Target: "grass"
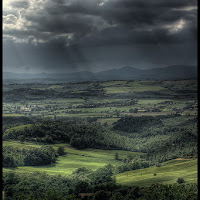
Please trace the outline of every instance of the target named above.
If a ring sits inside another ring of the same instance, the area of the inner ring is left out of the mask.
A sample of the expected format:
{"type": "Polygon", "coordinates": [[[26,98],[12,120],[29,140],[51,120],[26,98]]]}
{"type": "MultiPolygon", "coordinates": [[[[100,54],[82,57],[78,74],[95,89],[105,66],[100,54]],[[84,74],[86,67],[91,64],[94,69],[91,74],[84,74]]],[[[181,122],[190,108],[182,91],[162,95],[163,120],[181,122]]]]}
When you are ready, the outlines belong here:
{"type": "Polygon", "coordinates": [[[135,106],[131,106],[115,107],[116,106],[109,107],[89,108],[82,108],[72,109],[75,111],[81,111],[86,114],[88,113],[86,112],[91,113],[96,113],[94,112],[99,113],[109,111],[109,112],[113,112],[115,110],[119,110],[120,112],[125,111],[127,111],[128,113],[129,109],[133,108],[133,109],[139,106],[137,105],[138,106],[133,105],[135,106]]]}
{"type": "MultiPolygon", "coordinates": [[[[29,173],[37,171],[49,173],[48,174],[56,175],[54,174],[68,175],[70,174],[78,168],[83,167],[85,167],[89,169],[95,170],[104,166],[109,163],[114,165],[118,165],[123,163],[119,160],[114,160],[114,156],[117,151],[119,155],[119,159],[123,159],[128,157],[128,155],[133,155],[138,156],[142,154],[142,153],[126,151],[118,150],[111,150],[91,149],[77,150],[73,148],[71,148],[69,144],[55,144],[53,145],[48,145],[46,146],[51,146],[56,149],[61,146],[65,148],[66,155],[62,156],[60,156],[57,160],[57,162],[49,165],[39,166],[26,166],[14,168],[4,168],[3,171],[11,171],[9,170],[15,171],[21,173],[26,172],[24,173],[29,173]]],[[[4,141],[3,144],[5,146],[25,147],[31,146],[36,147],[40,147],[41,145],[40,144],[36,144],[24,142],[23,144],[19,142],[15,141],[4,141]]]]}
{"type": "Polygon", "coordinates": [[[143,111],[136,113],[123,113],[120,115],[127,115],[136,117],[143,116],[154,116],[167,115],[174,114],[176,113],[171,111],[161,112],[141,112],[143,111]]]}
{"type": "Polygon", "coordinates": [[[154,105],[162,102],[169,101],[169,99],[139,99],[138,102],[138,104],[140,104],[144,106],[145,105],[149,105],[147,104],[151,105],[154,105]]]}
{"type": "Polygon", "coordinates": [[[105,92],[109,94],[112,93],[120,93],[137,92],[154,91],[159,91],[164,90],[166,89],[159,85],[154,85],[152,81],[152,84],[145,85],[140,83],[141,82],[130,82],[125,84],[125,82],[123,81],[116,81],[114,82],[108,82],[103,84],[105,88],[104,87],[105,92]]]}
{"type": "Polygon", "coordinates": [[[3,190],[2,192],[2,200],[6,199],[5,198],[5,195],[3,190]]]}
{"type": "Polygon", "coordinates": [[[182,178],[184,179],[186,183],[197,183],[197,159],[193,160],[179,160],[175,160],[169,161],[165,163],[161,167],[157,167],[153,166],[149,168],[130,171],[119,174],[116,175],[116,179],[117,183],[125,185],[136,186],[149,186],[156,183],[167,184],[171,184],[176,183],[176,182],[178,178],[182,178]],[[153,175],[156,174],[156,176],[153,175]]]}
{"type": "Polygon", "coordinates": [[[120,85],[123,85],[128,81],[107,81],[100,84],[105,87],[120,85]]]}
{"type": "Polygon", "coordinates": [[[194,118],[190,116],[179,116],[177,117],[164,119],[163,122],[164,125],[167,126],[177,126],[185,121],[194,118]]]}
{"type": "Polygon", "coordinates": [[[23,114],[3,114],[3,117],[14,117],[25,116],[23,114]]]}
{"type": "Polygon", "coordinates": [[[119,120],[119,118],[110,118],[104,119],[100,118],[99,120],[98,118],[98,122],[100,122],[102,124],[106,123],[106,121],[109,126],[113,124],[115,122],[119,120]]]}
{"type": "Polygon", "coordinates": [[[26,129],[24,128],[29,128],[34,125],[30,124],[26,124],[28,125],[23,125],[17,126],[10,128],[7,130],[5,131],[7,132],[16,131],[20,131],[26,129]]]}
{"type": "Polygon", "coordinates": [[[9,146],[21,148],[34,147],[40,148],[42,146],[39,144],[35,144],[31,142],[24,142],[22,143],[18,141],[14,141],[12,140],[10,141],[3,141],[3,146],[9,146]]]}

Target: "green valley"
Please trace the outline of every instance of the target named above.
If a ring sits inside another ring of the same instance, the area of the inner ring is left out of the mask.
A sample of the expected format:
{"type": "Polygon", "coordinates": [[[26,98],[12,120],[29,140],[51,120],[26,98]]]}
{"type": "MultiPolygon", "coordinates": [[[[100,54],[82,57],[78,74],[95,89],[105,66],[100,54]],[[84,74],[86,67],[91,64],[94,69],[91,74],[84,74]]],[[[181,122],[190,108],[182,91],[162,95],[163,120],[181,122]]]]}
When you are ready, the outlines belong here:
{"type": "Polygon", "coordinates": [[[44,84],[40,83],[18,84],[4,84],[3,89],[3,172],[4,178],[3,193],[5,199],[56,199],[69,200],[84,199],[98,200],[100,194],[107,195],[108,200],[116,200],[118,194],[121,199],[130,200],[134,193],[136,199],[148,199],[150,195],[156,196],[158,191],[167,198],[166,191],[170,191],[169,195],[178,200],[180,195],[185,196],[181,199],[191,198],[195,200],[197,192],[197,108],[197,80],[157,81],[119,81],[100,81],[76,83],[54,83],[44,84]],[[87,197],[81,198],[82,192],[87,197]]]}

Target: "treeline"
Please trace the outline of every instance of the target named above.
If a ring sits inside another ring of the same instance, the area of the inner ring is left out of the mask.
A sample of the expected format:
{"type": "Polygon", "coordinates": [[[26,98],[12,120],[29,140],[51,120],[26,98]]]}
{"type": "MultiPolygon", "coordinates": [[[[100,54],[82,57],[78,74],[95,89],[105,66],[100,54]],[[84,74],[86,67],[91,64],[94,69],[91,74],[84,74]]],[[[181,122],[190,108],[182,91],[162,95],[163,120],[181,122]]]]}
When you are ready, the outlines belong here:
{"type": "Polygon", "coordinates": [[[65,90],[59,89],[61,90],[51,88],[49,89],[45,88],[44,90],[29,88],[31,87],[24,87],[22,88],[17,88],[11,89],[7,91],[4,91],[3,94],[5,98],[5,100],[11,101],[14,100],[31,100],[35,99],[40,100],[48,98],[52,99],[59,98],[74,98],[93,97],[104,97],[105,95],[105,93],[103,89],[101,88],[94,88],[94,89],[86,87],[87,88],[82,89],[82,92],[80,93],[73,90],[74,88],[67,90],[63,89],[65,90]]]}
{"type": "Polygon", "coordinates": [[[43,119],[38,117],[33,116],[29,117],[22,116],[16,117],[18,116],[12,117],[7,117],[3,116],[2,119],[3,128],[3,132],[4,132],[10,128],[17,126],[30,124],[41,123],[39,122],[43,121],[43,119]]]}
{"type": "Polygon", "coordinates": [[[5,132],[3,136],[4,141],[5,140],[9,139],[20,140],[23,138],[23,140],[40,142],[47,143],[55,143],[59,142],[61,143],[66,142],[64,143],[69,143],[74,147],[78,149],[89,148],[87,147],[94,148],[106,148],[106,144],[104,135],[98,132],[102,132],[102,128],[94,125],[78,124],[76,124],[66,123],[58,121],[45,121],[47,122],[43,122],[40,124],[35,124],[29,128],[24,128],[23,130],[17,131],[14,130],[5,132]]]}
{"type": "Polygon", "coordinates": [[[92,102],[84,103],[86,104],[76,106],[76,108],[90,108],[105,107],[116,107],[131,106],[137,104],[138,100],[133,100],[132,98],[132,100],[116,101],[101,103],[96,103],[92,102]]]}
{"type": "Polygon", "coordinates": [[[42,146],[41,148],[33,147],[28,147],[21,148],[9,146],[4,146],[3,149],[2,161],[3,167],[8,167],[25,166],[29,166],[46,165],[57,162],[56,161],[56,158],[61,155],[64,155],[65,153],[63,148],[59,148],[56,152],[52,147],[42,146]]]}
{"type": "Polygon", "coordinates": [[[148,168],[150,166],[154,164],[153,162],[143,161],[133,161],[135,162],[125,163],[121,165],[116,166],[116,170],[115,168],[116,173],[122,173],[126,171],[130,171],[138,169],[148,168]]]}
{"type": "Polygon", "coordinates": [[[160,199],[187,200],[187,199],[194,200],[198,200],[198,189],[197,184],[187,184],[183,183],[179,184],[167,185],[156,184],[149,187],[126,186],[122,186],[115,183],[115,179],[112,178],[112,166],[108,165],[96,171],[92,171],[84,168],[80,168],[76,170],[73,174],[67,177],[63,177],[59,175],[55,176],[37,172],[30,174],[7,172],[3,174],[3,184],[4,198],[7,200],[23,200],[27,199],[38,200],[77,200],[81,199],[90,200],[139,200],[160,199]]]}
{"type": "Polygon", "coordinates": [[[3,125],[10,125],[23,124],[23,125],[27,124],[31,124],[35,123],[36,118],[35,121],[33,118],[31,119],[27,117],[21,116],[19,117],[3,117],[2,120],[3,125]]]}
{"type": "Polygon", "coordinates": [[[160,142],[161,143],[154,146],[151,145],[152,149],[146,156],[146,159],[155,161],[162,162],[166,161],[170,159],[174,159],[180,157],[197,157],[198,141],[198,136],[197,127],[192,129],[191,129],[189,125],[188,127],[181,127],[173,128],[166,130],[169,137],[166,141],[160,142]]]}
{"type": "Polygon", "coordinates": [[[119,120],[118,121],[113,123],[113,130],[123,131],[131,133],[136,132],[142,132],[143,130],[153,126],[157,126],[162,125],[162,119],[165,117],[161,116],[158,116],[154,117],[150,116],[134,117],[130,116],[132,117],[124,117],[119,120]]]}

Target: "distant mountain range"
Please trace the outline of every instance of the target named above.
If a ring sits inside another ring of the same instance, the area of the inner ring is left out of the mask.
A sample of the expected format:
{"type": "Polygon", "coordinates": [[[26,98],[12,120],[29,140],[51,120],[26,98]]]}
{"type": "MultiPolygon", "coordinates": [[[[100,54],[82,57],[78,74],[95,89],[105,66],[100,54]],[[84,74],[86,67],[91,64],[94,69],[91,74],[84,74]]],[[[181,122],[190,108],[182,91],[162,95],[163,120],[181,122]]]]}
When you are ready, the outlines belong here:
{"type": "Polygon", "coordinates": [[[197,78],[197,68],[198,67],[194,66],[173,65],[168,67],[162,68],[155,68],[143,70],[134,67],[126,66],[119,69],[113,69],[94,73],[86,71],[77,72],[64,74],[51,74],[43,73],[33,74],[17,73],[7,72],[3,72],[3,78],[4,80],[9,79],[44,79],[50,79],[68,81],[66,82],[73,81],[80,81],[103,80],[163,80],[184,79],[188,79],[197,78]]]}

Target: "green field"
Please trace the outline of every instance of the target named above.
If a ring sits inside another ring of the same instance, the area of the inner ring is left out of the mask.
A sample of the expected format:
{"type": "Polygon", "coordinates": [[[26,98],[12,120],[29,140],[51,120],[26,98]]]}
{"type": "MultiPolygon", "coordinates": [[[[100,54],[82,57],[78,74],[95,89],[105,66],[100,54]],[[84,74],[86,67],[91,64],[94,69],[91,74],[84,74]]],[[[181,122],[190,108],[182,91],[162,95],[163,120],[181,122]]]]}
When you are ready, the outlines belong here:
{"type": "Polygon", "coordinates": [[[19,114],[9,113],[13,111],[11,111],[6,108],[5,108],[2,115],[4,117],[17,117],[24,116],[24,114],[19,114]]]}
{"type": "Polygon", "coordinates": [[[177,160],[168,161],[164,163],[163,163],[161,167],[157,167],[153,166],[149,168],[145,169],[141,169],[137,170],[129,171],[122,173],[116,175],[116,179],[117,183],[126,185],[143,186],[149,186],[156,183],[165,184],[171,184],[176,183],[176,182],[178,178],[182,178],[184,179],[186,183],[197,183],[197,160],[183,160],[175,159],[177,160]],[[156,174],[156,176],[153,175],[156,174]]]}
{"type": "Polygon", "coordinates": [[[27,124],[29,125],[24,125],[16,126],[5,131],[6,132],[19,131],[24,130],[26,128],[31,128],[32,126],[32,124],[27,124]]]}
{"type": "MultiPolygon", "coordinates": [[[[49,165],[39,166],[26,166],[14,168],[4,168],[3,171],[7,171],[11,170],[23,173],[24,172],[26,173],[38,171],[42,172],[46,172],[49,174],[53,174],[68,175],[70,174],[78,168],[85,167],[89,169],[95,170],[104,166],[108,164],[118,165],[123,163],[119,160],[114,160],[114,156],[117,151],[119,155],[119,159],[123,159],[127,157],[129,155],[139,156],[143,154],[143,153],[134,152],[118,150],[111,150],[91,149],[77,150],[73,148],[68,144],[54,144],[52,145],[48,145],[46,146],[51,146],[56,149],[61,146],[65,147],[65,151],[67,154],[63,156],[59,156],[59,157],[55,163],[49,165]]],[[[38,144],[28,143],[26,142],[22,143],[15,141],[4,141],[3,144],[5,146],[12,146],[21,148],[30,147],[40,147],[43,145],[38,144]]]]}
{"type": "MultiPolygon", "coordinates": [[[[129,155],[139,156],[143,153],[118,150],[109,150],[91,149],[77,150],[73,148],[68,144],[55,144],[53,145],[49,145],[56,149],[62,145],[65,149],[66,155],[59,157],[55,163],[49,165],[37,166],[26,166],[14,168],[4,168],[3,171],[15,171],[21,173],[45,172],[51,175],[57,175],[55,174],[65,175],[69,175],[78,168],[85,167],[89,169],[96,170],[106,165],[107,164],[111,164],[115,166],[123,164],[120,160],[115,160],[114,156],[117,151],[120,159],[124,159],[129,155]]],[[[156,183],[169,184],[176,183],[177,178],[183,178],[186,183],[197,183],[197,160],[176,159],[162,163],[161,167],[152,166],[148,168],[129,171],[115,175],[117,183],[126,185],[147,186],[156,183]],[[156,173],[156,176],[153,175],[156,173]]],[[[32,147],[36,147],[40,148],[42,146],[39,144],[34,144],[30,142],[21,143],[16,141],[6,141],[2,143],[5,146],[14,146],[19,148],[32,147]]]]}
{"type": "Polygon", "coordinates": [[[110,86],[105,88],[106,93],[120,93],[137,92],[154,91],[156,91],[164,90],[166,89],[161,86],[157,85],[143,85],[138,82],[134,82],[124,85],[123,81],[122,83],[117,85],[118,86],[114,85],[110,85],[110,86]]]}
{"type": "Polygon", "coordinates": [[[86,83],[78,84],[74,83],[56,84],[39,84],[31,86],[29,85],[4,85],[3,90],[4,93],[3,98],[3,117],[26,116],[49,117],[51,118],[55,116],[58,117],[95,117],[102,118],[100,117],[108,118],[116,117],[116,109],[120,116],[130,114],[130,110],[136,108],[138,109],[138,113],[143,114],[143,113],[151,115],[159,114],[159,111],[150,112],[154,108],[158,109],[166,115],[177,112],[181,112],[182,115],[197,115],[196,92],[196,80],[185,80],[183,81],[164,81],[160,82],[154,81],[105,81],[95,85],[95,83],[86,83]],[[134,105],[125,105],[126,100],[137,99],[137,103],[134,105]],[[35,94],[33,90],[42,91],[35,94]],[[190,108],[186,108],[189,103],[192,107],[190,108]],[[120,106],[116,104],[117,101],[120,105],[120,106]],[[171,101],[171,104],[166,102],[171,101]],[[103,105],[96,105],[100,103],[103,105]]]}

